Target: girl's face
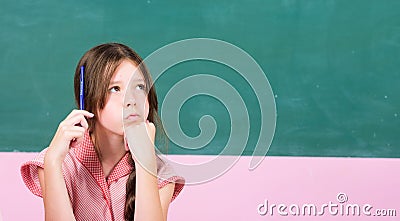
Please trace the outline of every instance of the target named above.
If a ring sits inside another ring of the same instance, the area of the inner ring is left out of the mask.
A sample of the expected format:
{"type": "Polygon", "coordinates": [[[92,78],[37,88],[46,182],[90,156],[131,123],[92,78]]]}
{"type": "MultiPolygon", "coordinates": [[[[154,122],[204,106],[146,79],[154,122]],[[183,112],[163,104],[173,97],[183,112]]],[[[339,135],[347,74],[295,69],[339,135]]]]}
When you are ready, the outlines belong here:
{"type": "Polygon", "coordinates": [[[119,65],[111,79],[108,89],[108,98],[104,107],[98,114],[98,123],[104,129],[111,133],[123,136],[124,133],[123,126],[128,126],[128,124],[136,124],[144,121],[147,119],[149,112],[149,105],[147,97],[145,81],[140,71],[136,71],[137,67],[134,63],[128,60],[125,60],[119,65]]]}

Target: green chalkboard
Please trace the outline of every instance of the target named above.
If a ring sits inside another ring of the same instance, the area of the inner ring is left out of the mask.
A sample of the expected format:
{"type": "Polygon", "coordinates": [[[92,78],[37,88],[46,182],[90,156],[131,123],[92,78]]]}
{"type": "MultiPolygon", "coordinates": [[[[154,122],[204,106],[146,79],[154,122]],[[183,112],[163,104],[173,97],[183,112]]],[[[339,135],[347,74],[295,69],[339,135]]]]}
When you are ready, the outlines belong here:
{"type": "MultiPolygon", "coordinates": [[[[274,94],[277,113],[276,132],[268,155],[364,157],[400,157],[400,5],[400,0],[351,0],[298,1],[294,0],[256,1],[120,1],[113,3],[106,1],[18,1],[2,0],[0,10],[0,78],[1,93],[0,118],[0,151],[38,151],[48,145],[59,123],[74,107],[72,88],[72,77],[76,63],[86,50],[100,43],[115,41],[128,44],[144,57],[161,47],[179,40],[198,37],[219,39],[233,44],[249,53],[260,65],[268,78],[274,94]]],[[[187,62],[172,67],[155,83],[161,100],[173,85],[183,78],[200,73],[214,74],[223,78],[236,88],[245,101],[252,124],[250,135],[244,154],[251,156],[260,130],[260,109],[251,86],[231,68],[215,62],[198,60],[187,62]]],[[[229,113],[220,100],[206,95],[191,97],[181,108],[179,117],[182,130],[189,136],[195,137],[200,133],[198,122],[203,115],[212,115],[218,126],[215,138],[205,147],[195,150],[185,149],[171,143],[169,147],[169,154],[218,154],[226,143],[230,132],[229,113]]]]}

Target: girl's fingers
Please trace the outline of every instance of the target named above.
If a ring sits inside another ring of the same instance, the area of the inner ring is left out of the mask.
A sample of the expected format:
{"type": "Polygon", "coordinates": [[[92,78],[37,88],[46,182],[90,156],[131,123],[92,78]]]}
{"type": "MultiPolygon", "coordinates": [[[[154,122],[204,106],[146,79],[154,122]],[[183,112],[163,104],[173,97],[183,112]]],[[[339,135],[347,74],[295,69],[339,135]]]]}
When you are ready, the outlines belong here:
{"type": "Polygon", "coordinates": [[[76,139],[81,138],[83,137],[86,130],[85,128],[78,126],[64,126],[60,128],[60,131],[63,137],[67,140],[71,140],[75,138],[76,139]]]}
{"type": "Polygon", "coordinates": [[[124,138],[124,146],[126,151],[129,151],[129,147],[128,142],[126,138],[126,135],[124,138]]]}
{"type": "Polygon", "coordinates": [[[87,118],[91,118],[95,115],[94,114],[89,112],[85,110],[73,110],[66,118],[64,121],[69,122],[71,122],[70,119],[72,120],[72,124],[74,125],[79,124],[85,128],[87,129],[88,128],[88,124],[86,120],[86,116],[87,118]]]}
{"type": "Polygon", "coordinates": [[[85,132],[88,128],[88,124],[86,118],[86,117],[91,118],[95,115],[85,110],[74,110],[60,123],[59,128],[59,137],[66,142],[77,141],[81,141],[85,132]]]}
{"type": "Polygon", "coordinates": [[[74,146],[82,142],[85,133],[88,128],[88,124],[85,116],[90,118],[94,116],[93,114],[87,111],[83,110],[74,110],[60,123],[56,133],[53,138],[49,146],[48,153],[51,152],[52,157],[57,160],[63,160],[69,149],[74,146]],[[80,124],[79,126],[76,124],[80,124]]]}
{"type": "Polygon", "coordinates": [[[60,126],[57,131],[57,132],[52,141],[50,144],[49,148],[51,147],[56,149],[60,151],[59,153],[62,155],[67,151],[72,144],[77,144],[81,142],[82,142],[85,132],[85,128],[78,126],[60,126]]]}
{"type": "Polygon", "coordinates": [[[149,135],[153,140],[154,142],[154,138],[156,131],[156,129],[154,124],[148,121],[147,120],[146,127],[149,135]]]}
{"type": "Polygon", "coordinates": [[[78,146],[79,144],[83,142],[84,138],[83,140],[83,136],[79,137],[75,139],[75,137],[70,143],[70,147],[74,148],[78,146]]]}
{"type": "Polygon", "coordinates": [[[85,115],[83,116],[88,117],[90,118],[94,116],[94,114],[85,110],[77,110],[75,109],[71,111],[71,113],[65,118],[69,118],[77,115],[85,115]]]}
{"type": "MultiPolygon", "coordinates": [[[[62,125],[75,125],[80,124],[83,128],[88,129],[88,124],[86,119],[84,115],[80,114],[76,115],[72,115],[67,117],[62,123],[62,125]]],[[[92,115],[91,115],[92,117],[94,116],[92,115]]]]}
{"type": "Polygon", "coordinates": [[[125,148],[128,149],[137,148],[145,146],[154,146],[155,134],[156,129],[154,124],[146,121],[136,125],[125,128],[125,139],[127,144],[130,144],[125,148]]]}

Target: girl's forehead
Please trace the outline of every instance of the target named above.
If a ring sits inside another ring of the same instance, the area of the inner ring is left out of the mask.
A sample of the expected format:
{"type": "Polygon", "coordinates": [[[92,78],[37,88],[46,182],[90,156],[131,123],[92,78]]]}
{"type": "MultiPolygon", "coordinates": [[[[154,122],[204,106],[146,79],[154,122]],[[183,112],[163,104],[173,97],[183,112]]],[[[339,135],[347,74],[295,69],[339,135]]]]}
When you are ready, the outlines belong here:
{"type": "Polygon", "coordinates": [[[144,79],[143,75],[140,70],[139,71],[137,67],[133,62],[127,61],[123,61],[118,67],[115,72],[112,78],[111,77],[111,82],[128,82],[129,80],[134,81],[144,81],[144,79]]]}

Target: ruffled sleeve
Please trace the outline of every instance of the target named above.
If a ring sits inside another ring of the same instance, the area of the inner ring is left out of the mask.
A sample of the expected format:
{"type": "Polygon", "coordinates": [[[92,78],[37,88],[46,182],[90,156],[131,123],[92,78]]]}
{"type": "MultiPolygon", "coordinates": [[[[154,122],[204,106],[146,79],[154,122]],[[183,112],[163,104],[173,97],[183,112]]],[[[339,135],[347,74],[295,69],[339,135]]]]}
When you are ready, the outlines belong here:
{"type": "Polygon", "coordinates": [[[163,160],[158,156],[157,157],[157,166],[158,186],[159,188],[163,188],[165,186],[170,183],[175,183],[175,186],[173,195],[171,201],[173,201],[179,194],[182,190],[185,184],[185,179],[182,177],[176,174],[173,168],[173,167],[163,160]]]}
{"type": "Polygon", "coordinates": [[[47,148],[43,150],[33,159],[24,163],[21,167],[21,175],[24,182],[28,189],[35,195],[42,197],[42,191],[40,185],[38,173],[38,168],[44,168],[44,159],[47,148]]]}

